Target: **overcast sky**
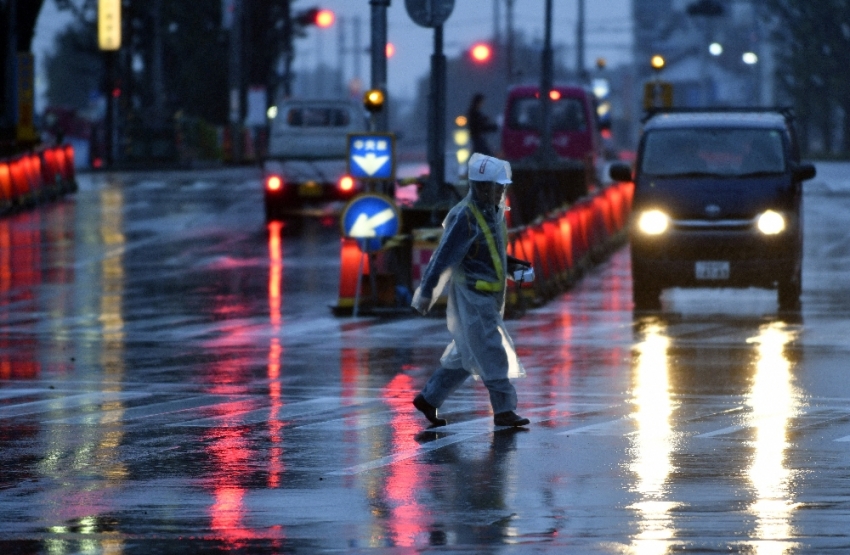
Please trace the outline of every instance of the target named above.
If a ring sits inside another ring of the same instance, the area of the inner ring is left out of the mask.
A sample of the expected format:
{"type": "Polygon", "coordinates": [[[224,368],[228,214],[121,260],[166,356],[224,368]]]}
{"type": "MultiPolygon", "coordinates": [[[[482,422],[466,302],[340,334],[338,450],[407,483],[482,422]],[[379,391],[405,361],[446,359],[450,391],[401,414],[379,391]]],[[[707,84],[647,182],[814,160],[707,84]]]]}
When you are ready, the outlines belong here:
{"type": "MultiPolygon", "coordinates": [[[[417,80],[429,72],[433,41],[433,30],[417,26],[407,14],[404,0],[392,0],[388,13],[388,40],[396,46],[396,54],[388,61],[388,89],[395,97],[413,97],[417,80]]],[[[591,68],[598,57],[605,57],[610,66],[631,62],[632,41],[631,0],[586,0],[586,27],[585,66],[591,68]]],[[[494,29],[494,0],[455,0],[454,10],[444,27],[444,49],[448,57],[467,50],[476,41],[492,38],[494,29]]],[[[293,0],[293,13],[315,6],[332,9],[343,23],[348,45],[353,45],[353,20],[358,16],[361,22],[361,41],[364,48],[369,44],[370,0],[293,0]]],[[[329,29],[311,29],[307,37],[297,40],[295,70],[313,65],[320,59],[335,67],[339,59],[338,46],[339,25],[329,29]]],[[[571,67],[575,66],[575,35],[579,0],[553,0],[553,43],[565,47],[557,52],[571,67]]],[[[55,33],[69,23],[70,15],[56,10],[53,0],[46,0],[38,21],[33,48],[38,69],[51,48],[55,33]]],[[[542,41],[545,0],[514,0],[514,28],[542,41]]],[[[44,77],[40,72],[37,83],[37,111],[43,110],[44,77]]],[[[365,55],[360,59],[362,78],[369,85],[369,59],[365,55]]],[[[353,74],[353,64],[350,53],[344,61],[347,78],[353,74]]],[[[503,27],[505,14],[505,0],[500,0],[503,27]]]]}

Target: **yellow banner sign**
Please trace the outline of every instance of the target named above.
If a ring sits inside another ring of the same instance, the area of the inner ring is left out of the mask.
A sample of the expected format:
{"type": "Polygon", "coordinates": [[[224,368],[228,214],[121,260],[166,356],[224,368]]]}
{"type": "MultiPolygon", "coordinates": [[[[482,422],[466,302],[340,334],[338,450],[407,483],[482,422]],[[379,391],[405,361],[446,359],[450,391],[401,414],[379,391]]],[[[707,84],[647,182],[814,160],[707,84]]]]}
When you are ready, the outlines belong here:
{"type": "Polygon", "coordinates": [[[121,45],[121,0],[98,0],[98,43],[101,50],[113,51],[119,49],[121,45]]]}

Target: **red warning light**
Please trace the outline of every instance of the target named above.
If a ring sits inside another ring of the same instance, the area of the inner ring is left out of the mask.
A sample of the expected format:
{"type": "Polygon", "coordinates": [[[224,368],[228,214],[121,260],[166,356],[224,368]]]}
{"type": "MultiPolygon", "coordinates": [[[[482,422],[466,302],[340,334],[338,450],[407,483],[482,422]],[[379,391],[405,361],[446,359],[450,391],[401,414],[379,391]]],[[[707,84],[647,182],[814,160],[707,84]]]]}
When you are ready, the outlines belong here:
{"type": "Polygon", "coordinates": [[[355,182],[353,178],[347,175],[340,177],[338,185],[340,191],[345,192],[350,192],[354,187],[355,182]]]}
{"type": "Polygon", "coordinates": [[[561,95],[560,91],[554,89],[550,91],[549,96],[551,100],[556,101],[561,99],[561,95]]]}
{"type": "Polygon", "coordinates": [[[393,57],[395,53],[395,46],[391,43],[387,43],[386,46],[386,57],[389,58],[393,57]]]}
{"type": "Polygon", "coordinates": [[[276,175],[272,175],[267,178],[266,182],[266,186],[267,190],[272,191],[277,191],[281,189],[283,185],[283,181],[281,177],[276,175]]]}
{"type": "Polygon", "coordinates": [[[484,63],[490,60],[492,53],[491,47],[485,43],[477,43],[471,48],[470,53],[473,60],[478,63],[484,63]]]}
{"type": "Polygon", "coordinates": [[[318,27],[325,28],[332,26],[335,20],[335,15],[333,11],[327,9],[323,9],[316,12],[315,22],[318,27]]]}

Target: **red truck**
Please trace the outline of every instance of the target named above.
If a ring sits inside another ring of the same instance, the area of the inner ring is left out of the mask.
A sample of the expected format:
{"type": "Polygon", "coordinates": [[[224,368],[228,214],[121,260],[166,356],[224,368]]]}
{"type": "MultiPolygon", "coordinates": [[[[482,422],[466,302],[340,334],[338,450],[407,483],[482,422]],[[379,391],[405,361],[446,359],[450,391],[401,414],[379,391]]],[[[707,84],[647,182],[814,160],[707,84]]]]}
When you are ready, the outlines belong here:
{"type": "Polygon", "coordinates": [[[513,86],[508,93],[501,135],[501,148],[504,158],[511,161],[518,187],[514,188],[515,194],[536,195],[534,199],[517,199],[524,205],[520,210],[528,220],[539,213],[553,209],[562,203],[569,203],[582,196],[598,183],[598,167],[602,162],[602,141],[596,113],[596,101],[591,91],[579,86],[556,85],[550,90],[552,127],[552,145],[558,159],[547,161],[548,166],[543,168],[534,156],[541,144],[541,112],[540,91],[537,85],[513,86]],[[529,192],[521,194],[522,183],[526,183],[529,192]]]}

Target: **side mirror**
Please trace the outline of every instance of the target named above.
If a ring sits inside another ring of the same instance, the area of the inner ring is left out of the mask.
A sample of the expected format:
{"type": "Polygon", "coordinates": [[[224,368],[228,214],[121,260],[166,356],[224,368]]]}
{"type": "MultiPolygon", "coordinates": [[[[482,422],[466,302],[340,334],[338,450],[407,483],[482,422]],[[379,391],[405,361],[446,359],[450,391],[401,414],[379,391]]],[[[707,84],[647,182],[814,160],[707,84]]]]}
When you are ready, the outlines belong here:
{"type": "Polygon", "coordinates": [[[802,162],[794,167],[792,173],[794,181],[803,181],[811,179],[816,176],[816,169],[813,163],[807,162],[802,162]]]}
{"type": "Polygon", "coordinates": [[[622,162],[614,162],[609,167],[609,175],[614,181],[621,182],[631,182],[633,179],[630,165],[622,162]]]}

